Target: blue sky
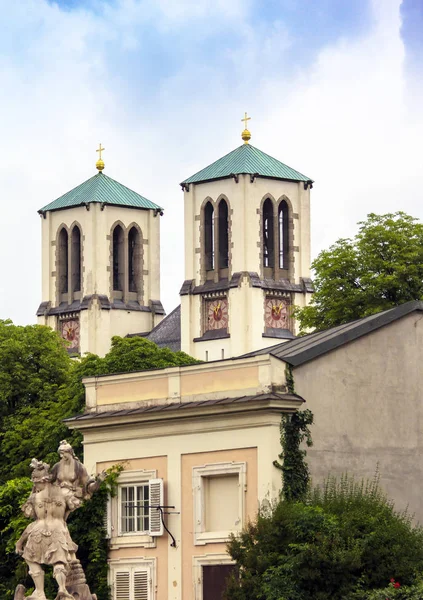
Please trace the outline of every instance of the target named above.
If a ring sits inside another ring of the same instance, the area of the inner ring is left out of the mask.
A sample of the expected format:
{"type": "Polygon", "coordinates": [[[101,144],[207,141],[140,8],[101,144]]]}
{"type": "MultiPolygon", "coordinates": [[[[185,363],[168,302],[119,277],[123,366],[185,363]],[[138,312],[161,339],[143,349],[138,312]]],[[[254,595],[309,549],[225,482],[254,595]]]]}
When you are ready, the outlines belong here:
{"type": "Polygon", "coordinates": [[[40,299],[40,225],[36,210],[94,174],[97,143],[105,145],[106,173],[166,208],[162,223],[162,298],[168,312],[176,305],[183,275],[183,198],[177,183],[240,144],[241,118],[246,109],[251,115],[252,144],[316,180],[312,195],[312,255],[339,237],[354,234],[357,222],[369,213],[402,209],[423,219],[421,138],[423,134],[422,58],[423,0],[262,0],[109,0],[20,0],[19,4],[0,0],[2,19],[0,26],[0,107],[2,112],[0,158],[3,234],[0,238],[3,278],[12,292],[0,296],[0,318],[12,317],[16,322],[32,322],[40,299]]]}

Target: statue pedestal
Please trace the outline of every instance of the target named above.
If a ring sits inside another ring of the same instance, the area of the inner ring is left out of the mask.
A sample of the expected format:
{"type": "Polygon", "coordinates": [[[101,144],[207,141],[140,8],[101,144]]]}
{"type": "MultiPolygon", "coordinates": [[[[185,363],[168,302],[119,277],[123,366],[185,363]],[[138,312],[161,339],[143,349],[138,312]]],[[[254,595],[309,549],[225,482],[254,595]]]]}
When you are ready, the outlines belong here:
{"type": "MultiPolygon", "coordinates": [[[[79,560],[77,559],[70,563],[70,569],[66,579],[66,587],[70,594],[79,600],[97,600],[96,594],[91,594],[88,584],[87,586],[85,575],[79,560]]],[[[59,597],[55,600],[60,600],[59,597]]]]}

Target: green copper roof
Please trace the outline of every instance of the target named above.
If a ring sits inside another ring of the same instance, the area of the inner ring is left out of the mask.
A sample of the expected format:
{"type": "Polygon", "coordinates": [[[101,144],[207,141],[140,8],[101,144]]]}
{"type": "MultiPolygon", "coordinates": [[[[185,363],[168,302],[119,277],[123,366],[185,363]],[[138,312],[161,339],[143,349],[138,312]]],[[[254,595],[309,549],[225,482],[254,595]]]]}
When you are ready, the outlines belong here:
{"type": "Polygon", "coordinates": [[[133,208],[162,210],[161,207],[147,199],[111,178],[100,172],[78,186],[45,206],[37,212],[39,213],[75,207],[92,203],[98,203],[133,208]]]}
{"type": "Polygon", "coordinates": [[[291,168],[253,146],[249,144],[244,144],[231,152],[182,182],[182,184],[196,183],[225,178],[240,174],[253,174],[264,177],[295,181],[313,182],[310,178],[291,168]]]}

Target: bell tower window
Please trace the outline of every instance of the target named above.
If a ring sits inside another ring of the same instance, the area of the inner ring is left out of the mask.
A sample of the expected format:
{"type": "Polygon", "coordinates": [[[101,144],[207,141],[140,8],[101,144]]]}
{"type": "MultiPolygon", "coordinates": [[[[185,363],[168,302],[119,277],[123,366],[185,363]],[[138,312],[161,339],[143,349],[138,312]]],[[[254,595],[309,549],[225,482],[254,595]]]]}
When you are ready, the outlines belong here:
{"type": "Polygon", "coordinates": [[[129,292],[140,292],[141,258],[141,254],[140,235],[138,230],[136,227],[132,227],[129,232],[128,237],[128,288],[129,292]]]}
{"type": "Polygon", "coordinates": [[[212,203],[208,202],[205,207],[204,214],[204,229],[205,251],[205,265],[206,271],[213,271],[215,267],[215,259],[214,236],[214,209],[212,203]]]}
{"type": "MultiPolygon", "coordinates": [[[[273,204],[271,199],[267,198],[263,205],[263,229],[262,233],[263,241],[263,265],[265,269],[274,269],[274,225],[273,204]]],[[[265,271],[265,275],[271,275],[271,273],[265,271]]]]}
{"type": "Polygon", "coordinates": [[[289,215],[288,206],[285,200],[282,200],[279,205],[278,212],[278,220],[279,264],[279,268],[283,270],[289,270],[289,226],[288,217],[289,215]]]}
{"type": "Polygon", "coordinates": [[[71,241],[71,261],[72,283],[72,292],[81,292],[81,235],[80,228],[76,225],[72,228],[71,241]]]}
{"type": "Polygon", "coordinates": [[[59,300],[64,300],[68,298],[63,298],[63,295],[68,293],[68,234],[67,230],[63,227],[59,233],[58,242],[58,262],[57,266],[58,276],[58,284],[59,300]]]}
{"type": "Polygon", "coordinates": [[[113,291],[118,291],[123,293],[124,287],[124,231],[120,225],[116,225],[113,231],[113,257],[112,261],[113,273],[113,291]]]}
{"type": "Polygon", "coordinates": [[[219,262],[219,269],[227,269],[229,264],[229,241],[228,218],[228,206],[225,200],[222,199],[219,204],[218,209],[218,224],[219,262]]]}

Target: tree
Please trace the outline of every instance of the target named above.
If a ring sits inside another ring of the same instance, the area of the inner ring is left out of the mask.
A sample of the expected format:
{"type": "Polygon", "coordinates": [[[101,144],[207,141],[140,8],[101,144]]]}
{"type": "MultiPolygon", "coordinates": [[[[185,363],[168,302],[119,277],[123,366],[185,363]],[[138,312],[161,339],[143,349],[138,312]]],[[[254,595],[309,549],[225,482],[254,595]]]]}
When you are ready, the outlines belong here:
{"type": "Polygon", "coordinates": [[[358,600],[395,598],[390,595],[382,596],[392,579],[410,590],[422,589],[423,553],[423,528],[412,525],[411,518],[406,512],[398,513],[380,490],[378,476],[370,482],[358,482],[344,475],[340,480],[329,478],[323,487],[310,490],[304,501],[294,502],[283,499],[272,509],[260,512],[255,523],[249,523],[245,530],[229,542],[229,553],[240,568],[238,575],[230,580],[226,595],[227,600],[297,600],[358,600]]]}
{"type": "Polygon", "coordinates": [[[388,309],[406,302],[423,298],[423,223],[403,212],[382,215],[369,214],[366,221],[359,222],[359,231],[353,239],[340,239],[326,250],[322,251],[313,262],[315,292],[309,306],[302,309],[297,308],[294,313],[299,322],[301,331],[311,329],[322,330],[388,309]]]}
{"type": "Polygon", "coordinates": [[[56,333],[47,327],[37,325],[17,326],[8,321],[0,321],[0,418],[12,414],[21,407],[38,405],[54,398],[61,386],[65,385],[69,380],[70,359],[62,342],[56,333]]]}
{"type": "MultiPolygon", "coordinates": [[[[34,457],[51,464],[58,460],[57,451],[60,440],[67,438],[82,459],[81,435],[77,432],[70,432],[62,420],[84,411],[85,389],[82,381],[84,377],[192,364],[198,361],[181,352],[173,352],[166,348],[160,349],[153,343],[142,338],[113,338],[111,350],[103,359],[91,353],[78,360],[71,360],[59,335],[47,327],[37,325],[22,327],[13,325],[10,321],[0,321],[0,533],[0,598],[12,598],[14,587],[25,579],[26,568],[22,560],[15,555],[14,544],[28,523],[19,509],[31,489],[29,462],[34,457]]],[[[99,494],[70,517],[69,525],[75,540],[80,546],[80,556],[92,591],[97,593],[99,600],[108,600],[107,573],[107,545],[103,523],[108,489],[113,482],[117,472],[113,472],[99,494]]],[[[49,579],[47,575],[46,590],[51,591],[49,579]]]]}

